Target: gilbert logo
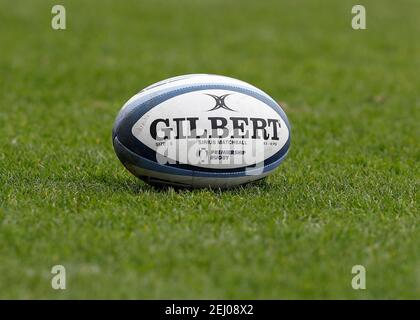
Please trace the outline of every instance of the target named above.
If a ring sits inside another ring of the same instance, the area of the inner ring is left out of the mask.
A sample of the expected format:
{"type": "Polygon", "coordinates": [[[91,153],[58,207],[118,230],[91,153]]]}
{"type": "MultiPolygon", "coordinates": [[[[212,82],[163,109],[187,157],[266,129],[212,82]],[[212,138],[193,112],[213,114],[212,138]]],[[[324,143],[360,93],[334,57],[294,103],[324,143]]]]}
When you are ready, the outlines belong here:
{"type": "Polygon", "coordinates": [[[225,102],[225,98],[232,94],[226,94],[219,96],[211,94],[205,94],[212,97],[215,99],[216,105],[211,109],[207,111],[212,111],[220,109],[223,109],[231,111],[236,112],[236,111],[226,106],[225,102]]]}

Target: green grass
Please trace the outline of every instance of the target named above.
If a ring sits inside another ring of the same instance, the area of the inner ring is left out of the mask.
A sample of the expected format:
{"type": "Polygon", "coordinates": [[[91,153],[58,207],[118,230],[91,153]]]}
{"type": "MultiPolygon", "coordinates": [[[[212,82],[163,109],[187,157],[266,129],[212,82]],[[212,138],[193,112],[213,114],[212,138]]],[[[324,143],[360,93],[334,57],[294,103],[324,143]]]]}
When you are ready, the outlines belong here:
{"type": "Polygon", "coordinates": [[[420,298],[420,221],[418,201],[420,146],[420,71],[420,2],[415,0],[361,1],[367,8],[367,31],[353,31],[350,26],[353,1],[222,1],[61,1],[67,8],[67,31],[53,31],[50,26],[52,1],[23,1],[1,0],[0,8],[0,298],[354,298],[420,298]],[[288,158],[266,182],[232,191],[157,191],[131,176],[116,159],[111,142],[111,129],[118,110],[129,97],[148,84],[172,76],[187,73],[211,73],[227,75],[252,83],[283,103],[292,126],[292,145],[288,158]],[[357,292],[351,288],[351,267],[362,263],[367,269],[367,290],[357,292]],[[52,291],[50,269],[55,264],[65,265],[67,272],[67,290],[52,291]]]}

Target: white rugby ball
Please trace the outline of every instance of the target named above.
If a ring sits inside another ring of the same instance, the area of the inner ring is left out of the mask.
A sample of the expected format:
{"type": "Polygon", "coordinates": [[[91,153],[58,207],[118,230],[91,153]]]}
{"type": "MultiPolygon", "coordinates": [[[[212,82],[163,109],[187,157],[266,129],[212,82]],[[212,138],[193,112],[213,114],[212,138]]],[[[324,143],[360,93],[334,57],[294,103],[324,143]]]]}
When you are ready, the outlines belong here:
{"type": "Polygon", "coordinates": [[[168,185],[182,187],[201,187],[228,188],[264,178],[280,164],[287,154],[290,143],[290,126],[284,111],[268,94],[245,82],[224,76],[201,74],[192,74],[172,78],[156,83],[144,89],[127,101],[118,115],[114,125],[112,136],[115,152],[122,163],[132,174],[153,185],[168,185]]]}

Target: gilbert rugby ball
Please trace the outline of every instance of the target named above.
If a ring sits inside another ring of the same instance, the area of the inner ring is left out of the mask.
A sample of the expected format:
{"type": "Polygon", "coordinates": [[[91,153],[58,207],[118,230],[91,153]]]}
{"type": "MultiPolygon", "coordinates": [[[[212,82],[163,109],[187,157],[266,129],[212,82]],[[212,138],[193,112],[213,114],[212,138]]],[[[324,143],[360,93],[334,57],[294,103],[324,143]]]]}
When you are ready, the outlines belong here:
{"type": "Polygon", "coordinates": [[[113,145],[118,158],[132,174],[153,185],[166,185],[182,187],[201,187],[228,188],[264,178],[280,164],[287,154],[290,143],[290,126],[284,111],[269,95],[249,84],[229,77],[203,74],[193,74],[168,79],[149,86],[128,100],[117,116],[112,133],[113,145]]]}

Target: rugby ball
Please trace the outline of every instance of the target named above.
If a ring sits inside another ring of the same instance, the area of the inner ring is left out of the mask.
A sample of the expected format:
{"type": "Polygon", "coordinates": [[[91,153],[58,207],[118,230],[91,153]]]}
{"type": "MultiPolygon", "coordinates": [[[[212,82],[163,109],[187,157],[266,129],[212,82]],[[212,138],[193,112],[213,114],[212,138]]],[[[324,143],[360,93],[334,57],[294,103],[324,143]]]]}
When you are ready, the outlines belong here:
{"type": "Polygon", "coordinates": [[[264,178],[274,170],[284,159],[289,149],[290,141],[290,127],[287,117],[279,104],[263,91],[245,82],[224,76],[201,74],[193,74],[171,78],[154,84],[144,89],[127,101],[117,116],[112,133],[113,146],[118,157],[122,163],[131,173],[148,183],[160,186],[229,188],[264,178]]]}

